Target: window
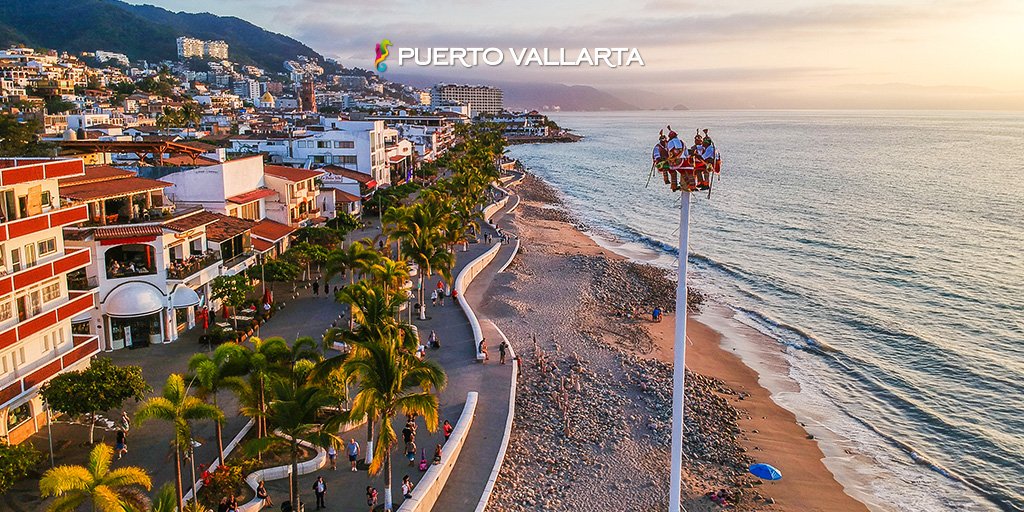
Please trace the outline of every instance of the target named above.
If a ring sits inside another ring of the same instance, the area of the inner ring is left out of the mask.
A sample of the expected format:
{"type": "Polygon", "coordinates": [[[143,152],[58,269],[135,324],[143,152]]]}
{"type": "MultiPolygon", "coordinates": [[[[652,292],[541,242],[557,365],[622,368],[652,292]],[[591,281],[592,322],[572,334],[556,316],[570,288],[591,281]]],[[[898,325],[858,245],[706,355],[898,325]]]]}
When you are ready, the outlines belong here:
{"type": "Polygon", "coordinates": [[[338,149],[354,149],[354,141],[334,141],[334,147],[338,149]]]}
{"type": "Polygon", "coordinates": [[[353,165],[357,164],[357,157],[353,155],[344,155],[342,156],[333,156],[334,163],[338,164],[349,165],[353,165]]]}
{"type": "Polygon", "coordinates": [[[152,274],[156,272],[155,251],[153,247],[145,244],[126,244],[108,249],[105,254],[106,273],[108,279],[118,278],[139,275],[152,274]]]}
{"type": "Polygon", "coordinates": [[[244,219],[251,220],[259,220],[259,203],[260,202],[256,201],[245,205],[241,207],[241,213],[240,217],[244,219]]]}
{"type": "Polygon", "coordinates": [[[19,406],[8,410],[7,427],[8,432],[28,421],[31,419],[31,407],[30,402],[25,402],[19,406]]]}
{"type": "Polygon", "coordinates": [[[44,302],[49,302],[60,298],[61,293],[60,282],[54,282],[43,287],[42,292],[42,297],[44,302]]]}
{"type": "Polygon", "coordinates": [[[41,202],[42,206],[46,207],[51,205],[52,200],[50,191],[42,191],[41,194],[41,202]]]}
{"type": "Polygon", "coordinates": [[[13,306],[12,302],[8,301],[4,301],[3,303],[0,303],[0,322],[4,322],[11,319],[14,315],[13,306]]]}
{"type": "Polygon", "coordinates": [[[316,143],[316,147],[320,149],[328,149],[332,146],[330,141],[317,141],[316,143]]]}
{"type": "Polygon", "coordinates": [[[12,272],[19,272],[22,268],[20,252],[20,248],[13,248],[11,252],[12,272]]]}
{"type": "Polygon", "coordinates": [[[306,185],[304,181],[300,181],[302,182],[297,182],[295,186],[296,190],[304,190],[306,185]]]}
{"type": "Polygon", "coordinates": [[[41,241],[37,243],[38,251],[39,256],[44,256],[56,252],[56,246],[55,237],[47,240],[41,241]]]}

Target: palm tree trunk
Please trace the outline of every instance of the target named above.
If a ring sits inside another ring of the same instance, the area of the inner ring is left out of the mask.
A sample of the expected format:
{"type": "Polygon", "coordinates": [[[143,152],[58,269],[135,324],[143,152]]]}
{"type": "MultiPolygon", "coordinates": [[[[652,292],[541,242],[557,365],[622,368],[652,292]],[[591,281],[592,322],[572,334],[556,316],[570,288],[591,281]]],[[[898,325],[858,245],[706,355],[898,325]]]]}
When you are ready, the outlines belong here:
{"type": "MultiPolygon", "coordinates": [[[[225,464],[224,455],[224,451],[222,433],[222,421],[218,419],[215,423],[218,448],[219,463],[223,466],[225,464]]],[[[213,405],[219,409],[217,401],[217,396],[214,392],[213,399],[213,405]]]]}
{"type": "Polygon", "coordinates": [[[296,439],[293,435],[291,443],[291,471],[289,493],[293,511],[299,511],[299,500],[298,485],[297,481],[298,477],[298,444],[296,439]]]}
{"type": "Polygon", "coordinates": [[[90,421],[89,440],[89,444],[92,445],[94,444],[94,434],[96,422],[96,413],[90,413],[90,421]]]}
{"type": "Polygon", "coordinates": [[[175,479],[179,510],[183,508],[184,504],[183,495],[181,467],[181,460],[179,447],[177,442],[174,443],[175,459],[175,479]]]}
{"type": "Polygon", "coordinates": [[[373,426],[374,422],[372,416],[368,414],[367,417],[367,436],[366,451],[365,462],[368,466],[372,463],[373,457],[373,426]]]}
{"type": "Polygon", "coordinates": [[[384,510],[389,511],[393,511],[392,484],[392,472],[391,455],[390,450],[385,457],[384,464],[385,477],[384,490],[384,510]]]}

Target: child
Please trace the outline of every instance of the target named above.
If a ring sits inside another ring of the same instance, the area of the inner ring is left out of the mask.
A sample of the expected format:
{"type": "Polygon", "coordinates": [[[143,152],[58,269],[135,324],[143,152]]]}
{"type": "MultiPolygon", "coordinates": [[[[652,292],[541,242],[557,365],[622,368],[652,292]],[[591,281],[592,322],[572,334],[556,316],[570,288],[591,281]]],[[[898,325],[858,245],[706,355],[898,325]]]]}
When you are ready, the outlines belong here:
{"type": "Polygon", "coordinates": [[[436,444],[435,451],[432,464],[436,465],[440,463],[442,458],[442,444],[436,444]]]}
{"type": "Polygon", "coordinates": [[[369,511],[373,512],[378,500],[377,492],[376,489],[371,486],[368,486],[366,492],[367,504],[369,507],[369,511]]]}
{"type": "Polygon", "coordinates": [[[405,475],[402,480],[402,490],[403,496],[407,499],[412,497],[411,493],[415,485],[411,481],[409,475],[405,475]]]}

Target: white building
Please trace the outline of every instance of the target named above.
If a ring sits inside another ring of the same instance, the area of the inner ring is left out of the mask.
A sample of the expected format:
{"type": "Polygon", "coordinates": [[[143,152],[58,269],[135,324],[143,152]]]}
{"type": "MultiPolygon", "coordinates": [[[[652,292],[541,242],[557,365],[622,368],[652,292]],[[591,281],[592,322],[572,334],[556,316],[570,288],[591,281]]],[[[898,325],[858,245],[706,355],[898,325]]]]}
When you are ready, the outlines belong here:
{"type": "Polygon", "coordinates": [[[500,113],[503,109],[503,91],[496,87],[476,85],[446,84],[442,83],[434,86],[431,91],[431,107],[438,107],[453,102],[468,106],[473,113],[500,113]]]}
{"type": "Polygon", "coordinates": [[[228,49],[229,45],[223,40],[216,40],[212,41],[205,41],[203,44],[204,54],[211,59],[224,60],[228,60],[228,49]]]}
{"type": "Polygon", "coordinates": [[[334,118],[321,118],[322,131],[311,131],[300,137],[285,139],[272,139],[267,137],[242,135],[230,138],[233,153],[266,153],[277,163],[312,167],[333,164],[349,168],[371,176],[380,184],[386,186],[390,184],[390,176],[384,142],[384,121],[346,121],[334,118]]]}
{"type": "Polygon", "coordinates": [[[90,265],[90,252],[65,246],[62,226],[84,221],[88,216],[86,206],[62,204],[58,196],[58,178],[83,175],[84,171],[82,160],[57,160],[28,158],[0,160],[0,211],[2,218],[0,225],[0,436],[13,445],[20,443],[46,425],[47,417],[38,392],[41,386],[59,373],[84,368],[100,348],[96,335],[82,334],[72,324],[80,317],[88,318],[95,305],[96,293],[93,288],[73,286],[67,275],[90,265]]]}
{"type": "Polygon", "coordinates": [[[101,50],[96,50],[95,55],[96,59],[101,62],[105,62],[113,60],[123,65],[129,65],[129,60],[126,55],[121,53],[109,52],[101,50]]]}
{"type": "Polygon", "coordinates": [[[186,36],[183,36],[176,39],[177,47],[177,54],[181,59],[197,57],[201,58],[204,54],[204,41],[186,36]]]}

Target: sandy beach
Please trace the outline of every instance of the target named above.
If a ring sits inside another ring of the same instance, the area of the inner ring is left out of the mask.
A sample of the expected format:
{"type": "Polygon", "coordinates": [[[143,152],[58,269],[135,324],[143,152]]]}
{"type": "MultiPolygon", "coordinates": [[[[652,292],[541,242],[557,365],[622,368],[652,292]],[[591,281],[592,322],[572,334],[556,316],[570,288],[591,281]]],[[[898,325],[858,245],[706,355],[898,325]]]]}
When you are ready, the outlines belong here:
{"type": "MultiPolygon", "coordinates": [[[[674,319],[670,314],[660,323],[650,322],[649,310],[655,305],[672,309],[675,286],[661,269],[628,261],[595,243],[562,207],[555,191],[530,175],[518,189],[523,201],[514,216],[515,229],[522,242],[522,251],[506,274],[498,275],[481,310],[506,332],[523,364],[512,436],[492,504],[494,510],[589,510],[601,502],[607,510],[663,510],[667,500],[669,442],[671,430],[671,367],[674,319]]],[[[686,511],[722,510],[705,495],[710,491],[725,490],[732,510],[857,511],[868,509],[845,493],[822,462],[822,452],[791,413],[777,405],[759,382],[759,375],[723,346],[722,334],[708,326],[728,319],[728,309],[704,303],[697,283],[691,286],[691,307],[701,311],[690,316],[687,353],[687,405],[684,474],[686,511]],[[768,462],[783,470],[784,480],[765,484],[745,472],[751,462],[768,462]]],[[[752,330],[742,336],[762,336],[752,330]]],[[[776,364],[785,372],[781,356],[776,364]]]]}

